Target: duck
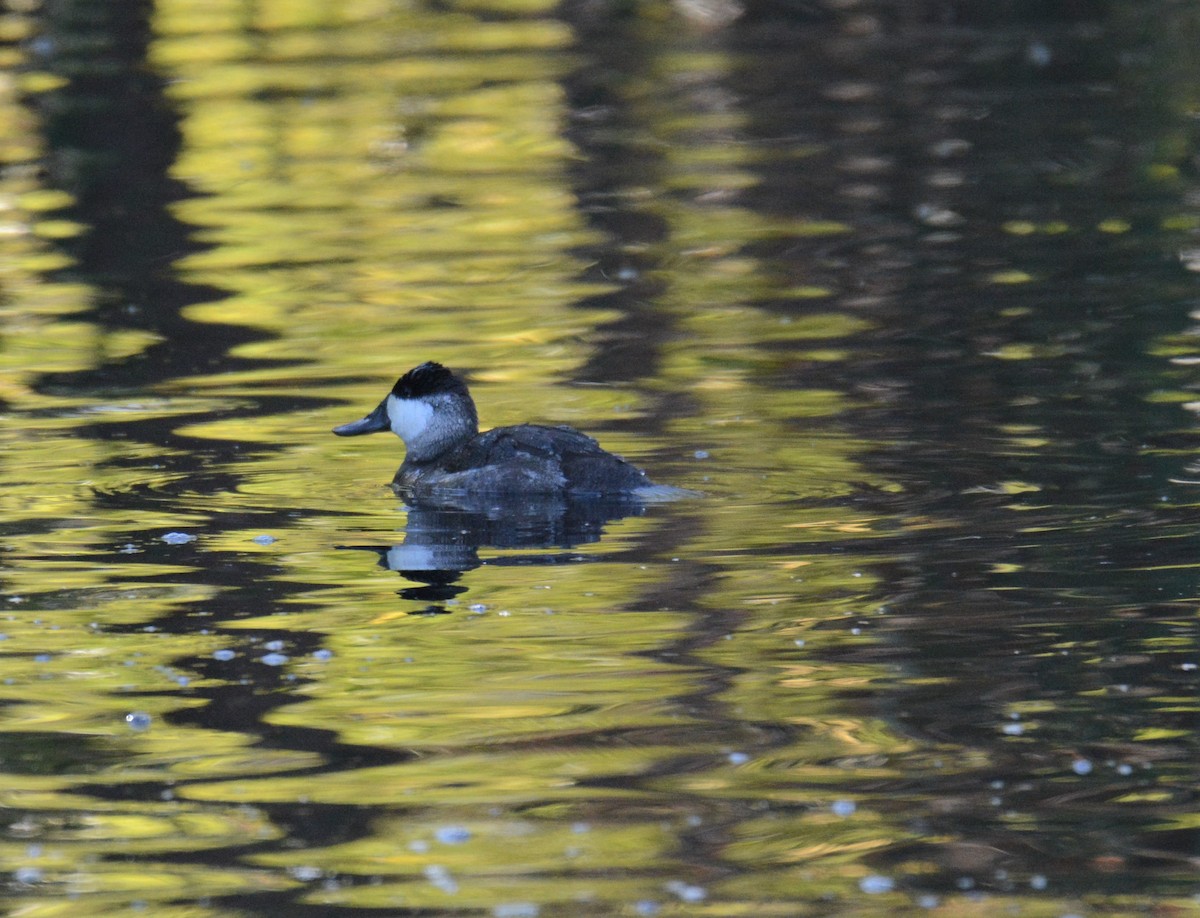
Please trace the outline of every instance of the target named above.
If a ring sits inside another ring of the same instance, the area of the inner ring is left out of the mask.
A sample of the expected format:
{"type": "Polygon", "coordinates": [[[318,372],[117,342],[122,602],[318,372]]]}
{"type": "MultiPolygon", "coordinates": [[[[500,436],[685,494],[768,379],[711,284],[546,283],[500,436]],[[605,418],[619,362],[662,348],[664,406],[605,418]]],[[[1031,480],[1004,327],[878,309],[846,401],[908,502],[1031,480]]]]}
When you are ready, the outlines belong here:
{"type": "Polygon", "coordinates": [[[584,499],[661,499],[677,489],[655,485],[643,470],[602,448],[597,440],[569,426],[527,424],[499,427],[480,433],[476,405],[461,377],[437,362],[427,361],[403,374],[376,408],[362,419],[332,428],[335,436],[350,437],[391,430],[403,441],[407,453],[391,484],[397,493],[420,502],[455,496],[482,497],[584,499]]]}

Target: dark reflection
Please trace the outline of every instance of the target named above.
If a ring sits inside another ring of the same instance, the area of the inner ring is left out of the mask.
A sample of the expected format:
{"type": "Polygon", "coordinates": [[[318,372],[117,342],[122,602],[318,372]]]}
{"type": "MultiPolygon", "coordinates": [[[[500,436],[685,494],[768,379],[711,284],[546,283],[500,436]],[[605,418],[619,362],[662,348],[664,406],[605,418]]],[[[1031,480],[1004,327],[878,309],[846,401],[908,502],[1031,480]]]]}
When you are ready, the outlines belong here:
{"type": "MultiPolygon", "coordinates": [[[[1178,870],[1197,839],[1167,815],[1196,785],[1195,704],[1176,701],[1196,697],[1194,599],[1200,586],[1195,493],[1172,483],[1200,448],[1200,434],[1176,400],[1156,395],[1194,386],[1194,376],[1165,362],[1161,342],[1185,326],[1196,302],[1194,280],[1180,272],[1165,223],[1195,195],[1194,180],[1165,187],[1145,177],[1166,144],[1182,143],[1179,163],[1195,157],[1194,131],[1181,138],[1180,114],[1145,89],[1184,67],[1145,16],[1128,4],[1068,4],[1055,15],[1026,16],[1027,4],[988,7],[982,24],[961,4],[913,4],[905,33],[875,10],[832,38],[775,18],[750,22],[736,38],[757,55],[736,76],[756,141],[777,144],[783,126],[800,125],[820,153],[806,160],[767,156],[746,202],[769,214],[814,201],[855,225],[853,239],[835,244],[800,237],[757,244],[752,253],[799,283],[820,283],[840,292],[839,309],[869,319],[872,329],[845,343],[854,357],[833,368],[794,360],[773,364],[760,384],[784,388],[838,387],[868,404],[842,421],[869,448],[858,459],[902,489],[891,495],[860,495],[861,509],[889,523],[887,540],[838,544],[836,551],[887,552],[877,610],[842,625],[880,634],[880,643],[830,654],[835,661],[903,667],[894,684],[846,703],[970,764],[929,770],[917,756],[901,782],[862,788],[921,840],[873,855],[877,868],[922,876],[919,885],[941,891],[1027,889],[1030,875],[1046,877],[1055,891],[1186,892],[1193,880],[1178,870]],[[1115,212],[1136,223],[1125,232],[1097,232],[1115,212]],[[1014,266],[1026,274],[1020,282],[999,283],[994,275],[1014,266]],[[1160,62],[1162,73],[1129,71],[1132,60],[1160,62]],[[1161,803],[1131,804],[1140,794],[1161,794],[1161,803]],[[1011,221],[1029,221],[1030,234],[1011,233],[1011,221]]],[[[788,316],[831,307],[781,298],[756,304],[788,316]]]]}
{"type": "Polygon", "coordinates": [[[102,738],[39,731],[5,730],[4,743],[0,745],[0,773],[7,775],[54,775],[91,774],[111,767],[123,759],[124,752],[110,747],[102,738]]]}
{"type": "MultiPolygon", "coordinates": [[[[221,300],[228,294],[218,287],[185,281],[175,263],[208,247],[173,212],[173,206],[197,192],[171,173],[183,146],[179,113],[167,95],[165,79],[149,62],[155,6],[150,0],[52,0],[36,5],[36,34],[25,47],[31,69],[60,78],[60,86],[23,99],[41,123],[44,152],[38,164],[43,187],[65,191],[73,203],[46,216],[67,219],[83,227],[75,237],[47,240],[69,258],[69,266],[48,273],[49,280],[87,287],[89,300],[75,319],[95,329],[93,365],[73,372],[43,372],[31,386],[39,392],[88,400],[156,390],[176,379],[252,369],[273,362],[232,356],[233,348],[268,337],[247,325],[193,321],[184,314],[189,306],[221,300]],[[129,330],[150,332],[154,339],[131,356],[110,356],[109,340],[129,330]]],[[[278,532],[294,525],[302,509],[249,502],[224,513],[207,507],[208,495],[238,492],[246,461],[286,446],[181,434],[180,427],[216,419],[260,417],[325,403],[321,398],[246,393],[224,410],[142,418],[81,413],[71,432],[80,439],[146,443],[163,449],[151,459],[117,450],[108,465],[130,469],[130,485],[91,492],[97,509],[124,512],[130,520],[156,521],[88,552],[87,562],[113,570],[130,591],[153,597],[193,583],[212,593],[204,603],[168,604],[154,620],[96,622],[96,633],[208,634],[225,623],[259,615],[311,590],[308,584],[283,581],[281,568],[255,555],[205,546],[205,536],[278,532]],[[193,545],[166,545],[160,520],[178,515],[184,521],[176,527],[199,537],[193,545]],[[152,483],[137,482],[137,473],[150,470],[152,483]]],[[[322,635],[269,631],[238,631],[229,638],[230,658],[194,657],[176,660],[167,692],[184,691],[203,701],[166,714],[165,721],[247,738],[264,750],[303,750],[319,756],[315,771],[392,763],[401,755],[339,744],[331,731],[269,724],[271,712],[297,700],[286,670],[270,656],[303,657],[321,648],[322,635]],[[212,683],[198,688],[190,684],[196,675],[212,683]]],[[[5,733],[22,751],[0,759],[0,771],[17,773],[85,773],[109,766],[110,755],[80,733],[5,733]]],[[[285,825],[294,817],[327,841],[363,834],[362,820],[336,807],[284,811],[272,818],[285,825]]],[[[140,775],[114,783],[89,783],[77,792],[103,798],[161,803],[174,785],[140,775]]],[[[60,520],[21,520],[21,531],[58,528],[60,520]]],[[[224,848],[212,858],[226,864],[237,855],[224,848]]],[[[130,692],[123,703],[135,705],[139,694],[130,692]]]]}
{"type": "MultiPolygon", "coordinates": [[[[644,34],[644,26],[626,5],[567,0],[560,11],[577,33],[581,64],[562,81],[571,117],[563,133],[584,154],[568,162],[571,184],[582,216],[602,237],[602,242],[579,253],[590,266],[586,278],[616,289],[580,298],[576,305],[589,313],[612,312],[617,317],[596,327],[589,336],[593,351],[575,376],[582,381],[629,382],[653,377],[662,361],[662,348],[675,334],[673,317],[660,300],[668,289],[661,263],[669,252],[670,224],[655,199],[638,193],[646,187],[660,187],[669,171],[658,142],[656,118],[673,116],[672,112],[644,108],[638,87],[654,79],[660,48],[644,34]]],[[[687,413],[691,401],[674,392],[662,398],[638,421],[641,431],[663,432],[669,419],[687,413]]]]}
{"type": "Polygon", "coordinates": [[[93,293],[83,318],[107,333],[128,329],[150,331],[160,338],[129,358],[105,358],[104,335],[97,341],[97,365],[83,371],[46,374],[35,388],[57,394],[142,387],[176,377],[212,373],[217,367],[245,369],[263,362],[229,358],[232,347],[264,338],[264,333],[246,326],[190,321],[181,312],[189,305],[219,300],[227,294],[216,287],[182,282],[172,268],[175,261],[205,248],[171,212],[172,205],[194,193],[170,173],[182,145],[178,115],[165,95],[165,81],[147,62],[153,7],[151,2],[94,3],[89,0],[60,0],[45,4],[38,18],[38,35],[27,47],[36,68],[63,78],[63,86],[25,99],[42,123],[46,152],[41,164],[46,186],[68,192],[74,203],[50,216],[69,218],[85,227],[79,235],[56,241],[73,264],[51,274],[57,280],[87,284],[93,293]]]}
{"type": "MultiPolygon", "coordinates": [[[[445,602],[467,591],[468,587],[458,584],[461,574],[483,565],[551,565],[595,560],[594,556],[565,552],[546,553],[546,549],[567,549],[600,541],[608,524],[623,518],[645,514],[646,504],[631,500],[561,499],[501,501],[460,497],[452,505],[409,507],[402,542],[388,546],[341,546],[346,549],[376,552],[380,565],[418,585],[399,591],[402,599],[425,602],[445,602]],[[518,550],[522,553],[484,560],[479,555],[480,549],[518,550]]],[[[429,612],[447,611],[439,607],[430,607],[429,612]]]]}

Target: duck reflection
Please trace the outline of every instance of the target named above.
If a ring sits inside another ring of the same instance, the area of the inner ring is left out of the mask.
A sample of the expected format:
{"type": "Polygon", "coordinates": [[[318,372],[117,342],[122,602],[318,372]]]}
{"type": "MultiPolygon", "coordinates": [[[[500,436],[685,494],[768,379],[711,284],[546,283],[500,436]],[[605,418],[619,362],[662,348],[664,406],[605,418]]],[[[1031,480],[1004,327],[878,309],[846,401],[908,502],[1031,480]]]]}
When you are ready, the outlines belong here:
{"type": "MultiPolygon", "coordinates": [[[[576,546],[599,542],[607,525],[625,517],[644,515],[647,504],[631,499],[488,499],[465,496],[435,504],[409,505],[402,543],[386,546],[342,546],[346,549],[372,551],[378,555],[380,566],[393,570],[415,585],[398,591],[402,599],[441,604],[467,591],[468,587],[459,583],[462,574],[485,564],[496,566],[552,565],[590,561],[594,557],[569,551],[576,546]],[[525,552],[484,560],[479,555],[481,549],[529,550],[525,552]],[[546,549],[563,549],[552,553],[546,549]]],[[[424,610],[433,613],[447,612],[442,606],[433,606],[424,610]]]]}

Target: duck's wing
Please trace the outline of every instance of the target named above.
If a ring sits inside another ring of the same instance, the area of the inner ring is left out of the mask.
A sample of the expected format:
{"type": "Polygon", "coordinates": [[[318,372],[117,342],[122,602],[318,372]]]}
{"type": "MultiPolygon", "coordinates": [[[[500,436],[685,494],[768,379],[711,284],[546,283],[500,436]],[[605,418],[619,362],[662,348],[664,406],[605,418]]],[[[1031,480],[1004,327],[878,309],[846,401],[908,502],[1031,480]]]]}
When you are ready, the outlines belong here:
{"type": "Polygon", "coordinates": [[[628,491],[649,485],[650,481],[639,469],[604,450],[596,440],[577,430],[564,426],[521,425],[494,429],[477,436],[458,450],[453,458],[452,471],[489,467],[512,469],[514,487],[529,488],[531,482],[540,481],[556,490],[601,494],[628,491]]]}

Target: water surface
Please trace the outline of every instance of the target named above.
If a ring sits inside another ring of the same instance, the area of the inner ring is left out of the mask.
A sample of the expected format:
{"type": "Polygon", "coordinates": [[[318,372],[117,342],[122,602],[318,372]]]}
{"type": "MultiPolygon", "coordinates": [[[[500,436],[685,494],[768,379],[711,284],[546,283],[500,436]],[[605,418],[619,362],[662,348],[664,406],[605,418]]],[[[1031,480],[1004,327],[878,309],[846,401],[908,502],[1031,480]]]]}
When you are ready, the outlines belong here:
{"type": "Polygon", "coordinates": [[[97,5],[80,0],[5,14],[0,78],[0,438],[0,789],[4,907],[20,915],[793,915],[1192,913],[1197,907],[1197,361],[1196,15],[1179,3],[1012,5],[847,3],[714,5],[273,3],[97,5]],[[394,438],[336,439],[328,430],[371,409],[401,372],[429,358],[465,372],[487,427],[530,420],[575,424],[666,481],[704,497],[636,508],[573,507],[546,513],[406,508],[386,486],[403,453],[394,438]]]}

